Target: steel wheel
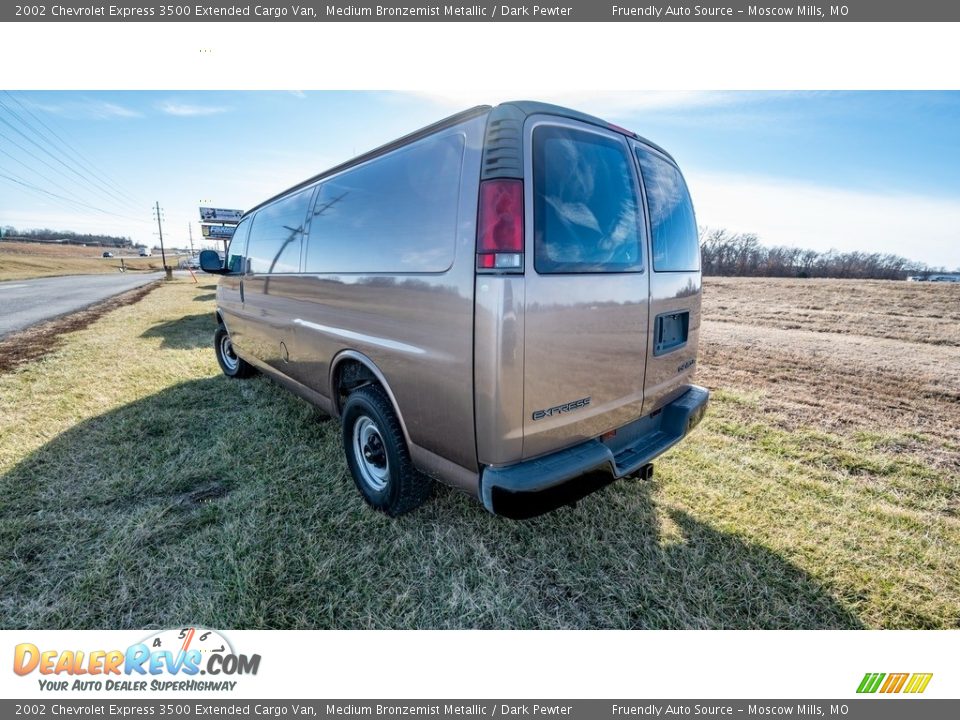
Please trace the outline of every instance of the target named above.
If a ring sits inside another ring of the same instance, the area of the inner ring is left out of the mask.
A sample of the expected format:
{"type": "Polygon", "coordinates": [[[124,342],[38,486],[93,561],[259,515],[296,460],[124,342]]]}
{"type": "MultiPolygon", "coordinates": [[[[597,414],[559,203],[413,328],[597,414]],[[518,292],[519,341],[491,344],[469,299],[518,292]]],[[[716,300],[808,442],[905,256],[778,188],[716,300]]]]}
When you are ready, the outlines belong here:
{"type": "Polygon", "coordinates": [[[238,369],[239,359],[233,349],[231,340],[228,334],[224,334],[221,338],[219,347],[221,356],[223,363],[229,371],[234,372],[238,369]]]}
{"type": "Polygon", "coordinates": [[[383,491],[389,480],[389,463],[382,435],[376,423],[369,417],[363,416],[357,420],[354,426],[353,433],[354,452],[362,479],[372,489],[378,492],[383,491]]]}
{"type": "Polygon", "coordinates": [[[390,400],[383,388],[375,385],[367,385],[356,389],[348,396],[341,415],[342,422],[341,437],[346,458],[352,479],[366,502],[391,516],[396,516],[410,511],[424,503],[430,495],[432,480],[417,470],[411,461],[403,432],[390,400]]]}

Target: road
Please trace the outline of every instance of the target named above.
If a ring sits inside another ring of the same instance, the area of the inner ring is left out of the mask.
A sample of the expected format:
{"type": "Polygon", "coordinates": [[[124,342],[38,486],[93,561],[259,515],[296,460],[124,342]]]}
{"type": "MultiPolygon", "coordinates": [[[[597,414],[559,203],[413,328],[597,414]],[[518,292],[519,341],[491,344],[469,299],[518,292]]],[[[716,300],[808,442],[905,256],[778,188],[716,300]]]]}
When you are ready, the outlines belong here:
{"type": "Polygon", "coordinates": [[[0,282],[0,337],[42,321],[76,311],[117,294],[139,287],[162,277],[159,272],[143,273],[127,273],[51,277],[0,282]]]}

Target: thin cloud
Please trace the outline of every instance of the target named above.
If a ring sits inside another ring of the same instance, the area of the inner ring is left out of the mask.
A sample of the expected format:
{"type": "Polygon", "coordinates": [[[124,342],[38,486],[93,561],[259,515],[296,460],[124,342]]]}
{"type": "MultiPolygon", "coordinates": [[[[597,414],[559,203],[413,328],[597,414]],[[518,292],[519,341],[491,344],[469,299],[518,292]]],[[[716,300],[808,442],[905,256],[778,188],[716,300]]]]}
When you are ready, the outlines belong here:
{"type": "Polygon", "coordinates": [[[768,177],[691,171],[686,173],[696,208],[698,224],[741,232],[756,232],[765,245],[783,245],[823,251],[829,250],[892,253],[935,266],[960,267],[960,200],[916,194],[873,192],[768,177]]]}
{"type": "Polygon", "coordinates": [[[159,108],[163,113],[174,116],[183,117],[208,116],[228,112],[229,108],[218,106],[199,105],[180,103],[169,101],[160,105],[159,108]]]}
{"type": "Polygon", "coordinates": [[[58,115],[62,115],[66,113],[66,108],[60,105],[39,103],[26,98],[25,99],[22,95],[17,97],[21,102],[34,110],[50,114],[58,115]]]}
{"type": "Polygon", "coordinates": [[[142,117],[141,113],[125,106],[110,102],[92,102],[85,105],[84,109],[88,115],[101,119],[120,118],[135,118],[142,117]]]}
{"type": "Polygon", "coordinates": [[[35,111],[71,119],[84,118],[104,119],[119,118],[136,118],[143,117],[142,113],[124,105],[110,101],[77,99],[57,104],[40,102],[19,92],[15,97],[19,102],[35,111]]]}

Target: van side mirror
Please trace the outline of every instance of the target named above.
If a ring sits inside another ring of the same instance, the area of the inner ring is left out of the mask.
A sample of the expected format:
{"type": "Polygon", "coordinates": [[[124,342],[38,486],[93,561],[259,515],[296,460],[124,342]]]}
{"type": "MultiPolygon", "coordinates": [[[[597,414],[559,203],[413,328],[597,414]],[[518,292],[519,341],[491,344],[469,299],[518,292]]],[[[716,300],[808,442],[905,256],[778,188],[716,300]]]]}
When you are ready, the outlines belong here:
{"type": "Polygon", "coordinates": [[[205,272],[216,274],[222,274],[226,272],[219,254],[213,250],[201,250],[199,257],[200,268],[205,272]]]}

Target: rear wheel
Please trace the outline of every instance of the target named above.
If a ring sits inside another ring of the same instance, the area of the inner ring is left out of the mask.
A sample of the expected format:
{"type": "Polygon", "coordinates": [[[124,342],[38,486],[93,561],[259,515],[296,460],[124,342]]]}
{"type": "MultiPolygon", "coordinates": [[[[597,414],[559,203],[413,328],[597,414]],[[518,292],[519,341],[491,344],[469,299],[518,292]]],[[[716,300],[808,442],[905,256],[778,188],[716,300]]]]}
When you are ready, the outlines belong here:
{"type": "Polygon", "coordinates": [[[342,417],[342,438],[348,465],[355,482],[365,500],[373,507],[395,517],[421,506],[429,498],[433,481],[414,468],[398,419],[384,390],[378,386],[368,385],[358,389],[349,396],[344,406],[342,417]]]}
{"type": "Polygon", "coordinates": [[[235,353],[230,336],[225,326],[221,322],[217,328],[214,338],[214,346],[218,362],[224,374],[230,377],[243,378],[251,376],[255,371],[254,367],[242,359],[235,353]]]}

